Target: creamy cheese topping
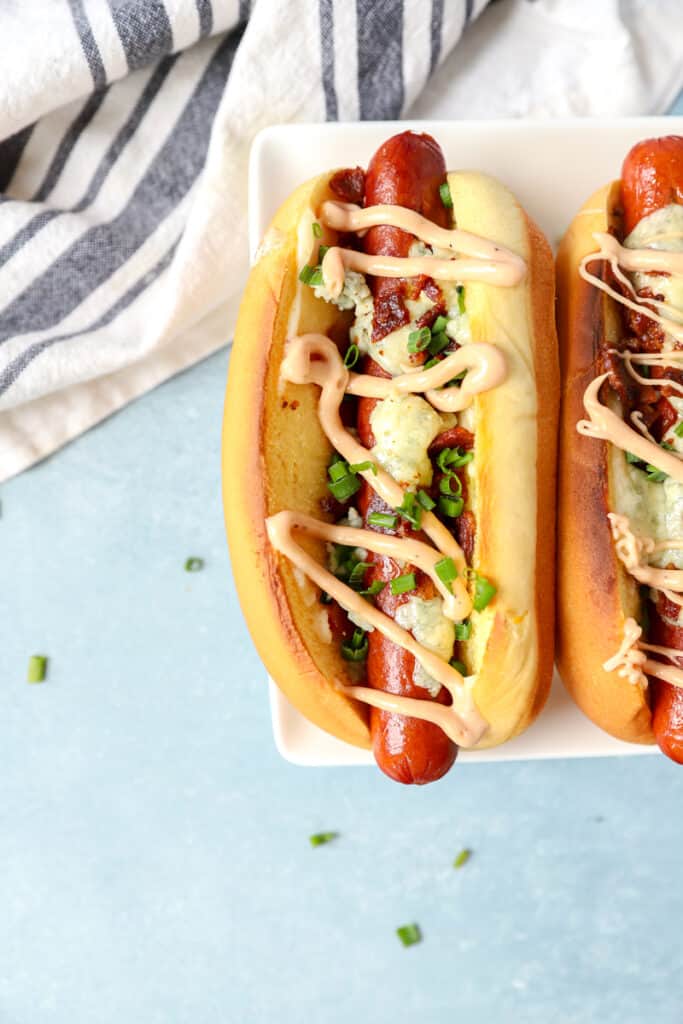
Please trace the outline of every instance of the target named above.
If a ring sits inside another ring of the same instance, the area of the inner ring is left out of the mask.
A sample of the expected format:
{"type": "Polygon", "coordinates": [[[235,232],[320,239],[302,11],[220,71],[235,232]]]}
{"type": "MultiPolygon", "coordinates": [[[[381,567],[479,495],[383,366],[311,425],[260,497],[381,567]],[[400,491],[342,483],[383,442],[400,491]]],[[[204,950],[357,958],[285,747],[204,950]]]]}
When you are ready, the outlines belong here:
{"type": "Polygon", "coordinates": [[[434,438],[448,426],[453,425],[453,417],[447,419],[438,414],[426,400],[412,394],[390,396],[378,402],[370,415],[370,424],[376,442],[372,452],[380,465],[397,481],[409,489],[416,490],[431,485],[433,469],[428,453],[428,449],[434,438]]]}
{"type": "MultiPolygon", "coordinates": [[[[395,618],[399,625],[410,631],[417,641],[445,661],[449,661],[453,655],[454,639],[453,623],[444,615],[442,598],[423,599],[413,595],[406,602],[398,607],[395,618]]],[[[432,697],[437,696],[441,688],[440,683],[425,671],[420,663],[416,662],[413,677],[415,684],[428,690],[432,697]]]]}

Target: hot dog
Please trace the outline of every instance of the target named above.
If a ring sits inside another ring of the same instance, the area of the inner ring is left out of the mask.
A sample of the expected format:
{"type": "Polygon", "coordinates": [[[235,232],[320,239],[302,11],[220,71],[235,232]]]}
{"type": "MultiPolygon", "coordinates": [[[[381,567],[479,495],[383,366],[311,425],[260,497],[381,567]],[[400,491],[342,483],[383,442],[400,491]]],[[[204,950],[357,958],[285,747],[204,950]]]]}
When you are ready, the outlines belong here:
{"type": "Polygon", "coordinates": [[[559,327],[565,384],[561,429],[559,545],[558,659],[562,676],[577,702],[598,724],[621,739],[658,745],[672,760],[683,764],[683,629],[680,617],[683,591],[683,425],[683,328],[683,137],[648,139],[634,146],[624,160],[621,179],[592,196],[561,242],[558,258],[559,327]]]}
{"type": "Polygon", "coordinates": [[[549,689],[553,654],[554,439],[559,387],[553,318],[553,268],[548,243],[504,186],[478,173],[446,173],[442,151],[431,137],[407,131],[383,144],[368,166],[326,173],[300,187],[281,208],[264,238],[243,299],[235,336],[226,398],[223,450],[224,505],[235,582],[251,635],[273,679],[309,720],[345,741],[372,748],[379,767],[398,782],[422,784],[442,777],[452,765],[458,749],[493,746],[521,732],[539,713],[549,689]]]}

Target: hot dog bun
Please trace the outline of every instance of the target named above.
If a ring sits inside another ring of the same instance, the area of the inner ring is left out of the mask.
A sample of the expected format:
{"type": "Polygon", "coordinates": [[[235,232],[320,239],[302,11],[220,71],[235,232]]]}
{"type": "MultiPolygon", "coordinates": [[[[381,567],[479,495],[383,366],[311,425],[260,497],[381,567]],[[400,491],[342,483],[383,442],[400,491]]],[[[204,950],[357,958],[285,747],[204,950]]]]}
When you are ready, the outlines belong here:
{"type": "MultiPolygon", "coordinates": [[[[319,590],[269,546],[264,518],[288,507],[325,519],[320,503],[326,494],[326,470],[332,450],[317,421],[318,387],[285,383],[278,376],[287,337],[317,331],[342,340],[349,325],[343,314],[298,283],[298,272],[310,256],[311,226],[323,201],[332,197],[328,173],[301,186],[279,209],[262,243],[245,292],[235,333],[226,400],[223,434],[223,481],[225,514],[235,582],[252,638],[267,668],[287,697],[309,720],[336,737],[363,748],[369,746],[367,708],[346,697],[336,685],[356,681],[329,636],[325,609],[319,602],[319,590]]],[[[540,711],[548,693],[553,664],[555,451],[559,382],[554,320],[554,273],[551,253],[545,238],[506,188],[483,174],[455,172],[448,175],[457,227],[483,235],[523,256],[529,266],[525,281],[508,289],[481,283],[467,284],[467,302],[473,341],[494,341],[506,355],[510,374],[502,385],[473,399],[476,437],[473,497],[477,525],[474,564],[499,587],[496,600],[483,611],[472,613],[473,629],[468,651],[477,670],[472,696],[490,726],[479,746],[496,746],[525,729],[540,711]]],[[[325,545],[312,543],[310,550],[322,562],[325,545]]],[[[334,242],[334,234],[326,229],[324,243],[334,242]]]]}
{"type": "Polygon", "coordinates": [[[625,619],[638,617],[640,603],[637,586],[618,560],[606,513],[616,505],[611,499],[623,462],[623,454],[610,443],[578,435],[575,424],[584,416],[583,401],[584,390],[602,370],[597,360],[601,349],[616,345],[623,330],[616,302],[579,276],[581,258],[597,248],[592,233],[620,230],[618,206],[620,183],[616,181],[600,189],[584,204],[561,241],[557,256],[558,322],[563,389],[560,433],[558,519],[558,665],[564,683],[580,708],[600,727],[621,740],[643,744],[654,743],[646,690],[623,679],[616,671],[606,672],[602,665],[616,653],[623,639],[625,619]]]}

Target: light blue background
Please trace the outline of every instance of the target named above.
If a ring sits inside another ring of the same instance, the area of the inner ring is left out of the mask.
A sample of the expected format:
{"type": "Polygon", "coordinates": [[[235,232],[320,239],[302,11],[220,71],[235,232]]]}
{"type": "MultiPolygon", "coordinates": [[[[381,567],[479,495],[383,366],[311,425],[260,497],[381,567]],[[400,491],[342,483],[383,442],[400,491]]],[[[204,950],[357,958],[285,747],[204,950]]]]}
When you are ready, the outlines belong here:
{"type": "Polygon", "coordinates": [[[458,766],[445,781],[424,790],[405,790],[370,769],[300,769],[282,762],[272,746],[264,675],[239,615],[224,541],[219,484],[219,434],[227,355],[222,353],[165,385],[3,488],[0,554],[0,1024],[69,1024],[282,1022],[441,1022],[681,1024],[683,991],[681,866],[683,773],[661,758],[458,766]],[[42,687],[25,684],[27,659],[32,652],[50,655],[49,680],[42,687]],[[425,942],[405,950],[393,934],[397,924],[419,921],[425,942]],[[311,850],[308,834],[332,828],[342,834],[334,844],[311,850]],[[188,554],[206,558],[205,570],[192,576],[182,570],[188,554]],[[453,856],[465,845],[475,852],[463,870],[452,870],[453,856]]]}

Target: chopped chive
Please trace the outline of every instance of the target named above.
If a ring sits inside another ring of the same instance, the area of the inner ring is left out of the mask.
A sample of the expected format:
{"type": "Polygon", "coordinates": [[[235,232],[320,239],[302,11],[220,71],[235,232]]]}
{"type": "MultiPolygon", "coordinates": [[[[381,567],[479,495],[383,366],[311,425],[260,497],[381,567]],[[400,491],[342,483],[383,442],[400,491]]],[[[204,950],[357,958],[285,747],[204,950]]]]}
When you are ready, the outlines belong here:
{"type": "Polygon", "coordinates": [[[48,658],[43,655],[34,655],[29,658],[27,674],[27,682],[32,683],[39,683],[44,681],[46,677],[46,673],[48,658]]]}
{"type": "Polygon", "coordinates": [[[436,507],[436,504],[427,492],[423,490],[419,490],[417,493],[417,499],[419,503],[425,511],[430,511],[436,507]]]}
{"type": "Polygon", "coordinates": [[[456,289],[458,305],[458,310],[461,315],[465,313],[465,291],[464,286],[460,285],[456,285],[456,289]]]}
{"type": "Polygon", "coordinates": [[[353,662],[359,662],[365,660],[368,650],[368,642],[366,632],[360,628],[356,628],[350,641],[343,641],[341,644],[341,654],[344,659],[353,662]]]}
{"type": "Polygon", "coordinates": [[[462,514],[464,507],[464,502],[462,498],[450,498],[440,495],[438,505],[439,511],[444,515],[451,518],[456,518],[462,514]]]}
{"type": "Polygon", "coordinates": [[[453,866],[455,869],[459,869],[463,867],[471,857],[471,850],[467,848],[463,848],[458,854],[453,862],[453,866]]]}
{"type": "Polygon", "coordinates": [[[319,267],[314,268],[310,277],[308,283],[311,287],[322,286],[324,282],[323,279],[322,271],[319,267]]]}
{"type": "Polygon", "coordinates": [[[660,441],[660,447],[665,450],[670,451],[675,451],[675,447],[672,443],[665,441],[660,441]]]}
{"type": "Polygon", "coordinates": [[[657,483],[662,483],[669,475],[653,466],[648,465],[646,468],[647,479],[652,482],[657,483]]]}
{"type": "Polygon", "coordinates": [[[439,485],[439,490],[442,495],[459,497],[462,493],[462,484],[458,476],[454,474],[448,474],[441,479],[439,485]]]}
{"type": "Polygon", "coordinates": [[[188,557],[184,564],[184,570],[187,572],[196,572],[201,570],[204,566],[204,559],[197,557],[188,557]]]}
{"type": "Polygon", "coordinates": [[[332,481],[340,480],[340,479],[349,474],[349,466],[343,459],[339,459],[336,461],[331,463],[328,469],[328,475],[332,481]]]}
{"type": "Polygon", "coordinates": [[[466,641],[470,639],[472,630],[472,624],[470,620],[466,620],[455,624],[455,637],[457,641],[466,641]]]}
{"type": "Polygon", "coordinates": [[[632,464],[636,464],[641,461],[639,457],[626,450],[625,455],[627,463],[632,464]]]}
{"type": "Polygon", "coordinates": [[[314,237],[318,238],[322,237],[322,230],[321,225],[317,222],[313,222],[312,227],[312,232],[314,237]]]}
{"type": "Polygon", "coordinates": [[[355,474],[370,471],[376,476],[378,471],[376,464],[372,461],[368,460],[360,463],[350,464],[348,468],[350,473],[355,474]]]}
{"type": "Polygon", "coordinates": [[[453,207],[453,202],[448,182],[444,182],[439,188],[439,192],[442,203],[445,207],[449,209],[453,207]]]}
{"type": "Polygon", "coordinates": [[[359,592],[361,596],[375,596],[381,592],[386,586],[386,581],[374,580],[369,587],[359,592]]]}
{"type": "Polygon", "coordinates": [[[355,474],[347,473],[340,478],[327,483],[328,488],[335,498],[341,503],[348,501],[360,488],[360,482],[355,474]]]}
{"type": "Polygon", "coordinates": [[[331,246],[324,245],[320,245],[318,251],[318,256],[319,264],[321,265],[327,252],[328,252],[331,246]]]}
{"type": "Polygon", "coordinates": [[[355,590],[360,590],[364,583],[365,572],[371,567],[372,563],[364,562],[361,561],[356,563],[350,573],[348,580],[349,585],[355,590]]]}
{"type": "Polygon", "coordinates": [[[312,847],[317,847],[323,845],[332,841],[340,836],[338,832],[331,831],[327,832],[314,834],[309,837],[309,840],[312,847]]]}
{"type": "Polygon", "coordinates": [[[468,673],[466,667],[463,662],[454,658],[449,661],[450,666],[458,672],[463,676],[467,676],[468,673]]]}
{"type": "Polygon", "coordinates": [[[451,584],[458,576],[457,569],[453,560],[450,556],[446,556],[438,561],[435,565],[435,571],[439,579],[450,589],[452,589],[451,584]]]}
{"type": "Polygon", "coordinates": [[[474,456],[472,451],[465,452],[458,446],[453,448],[444,448],[437,457],[437,466],[442,472],[451,473],[454,469],[461,468],[473,460],[474,456]]]}
{"type": "Polygon", "coordinates": [[[475,578],[475,592],[473,600],[473,608],[479,612],[486,608],[497,592],[497,588],[488,580],[484,577],[477,574],[475,578]]]}
{"type": "Polygon", "coordinates": [[[307,264],[305,264],[302,268],[299,274],[299,280],[303,283],[307,285],[311,283],[311,278],[314,272],[315,268],[307,264]]]}
{"type": "Polygon", "coordinates": [[[425,370],[429,369],[438,364],[441,360],[435,358],[431,358],[423,365],[422,369],[425,370]]]}
{"type": "Polygon", "coordinates": [[[432,334],[437,334],[445,331],[447,324],[447,317],[443,315],[439,315],[434,322],[431,328],[432,334]]]}
{"type": "Polygon", "coordinates": [[[405,948],[422,942],[422,934],[418,925],[414,923],[407,925],[401,926],[396,929],[396,934],[405,948]]]}
{"type": "Polygon", "coordinates": [[[683,438],[683,420],[681,420],[674,429],[674,433],[678,438],[683,438]]]}
{"type": "Polygon", "coordinates": [[[369,515],[367,520],[369,525],[387,529],[393,529],[396,527],[398,520],[398,515],[389,513],[384,513],[374,512],[369,515]]]}
{"type": "Polygon", "coordinates": [[[360,353],[358,346],[355,344],[351,344],[347,350],[344,357],[344,366],[348,369],[352,369],[357,363],[360,353]]]}
{"type": "Polygon", "coordinates": [[[468,371],[467,370],[463,370],[449,381],[448,381],[446,386],[449,387],[460,386],[465,378],[468,371]]]}
{"type": "Polygon", "coordinates": [[[406,491],[403,496],[403,500],[396,510],[400,516],[408,522],[418,531],[422,523],[422,504],[417,504],[415,494],[411,491],[406,491]]]}
{"type": "Polygon", "coordinates": [[[391,593],[395,596],[412,591],[416,586],[416,579],[414,573],[408,573],[392,579],[390,582],[390,587],[391,593]]]}
{"type": "Polygon", "coordinates": [[[444,350],[449,344],[451,339],[447,336],[445,332],[441,331],[433,334],[427,349],[431,356],[435,356],[444,350]]]}
{"type": "Polygon", "coordinates": [[[427,327],[423,327],[409,333],[408,338],[407,349],[409,353],[417,353],[422,351],[427,348],[431,341],[431,330],[427,327]]]}

